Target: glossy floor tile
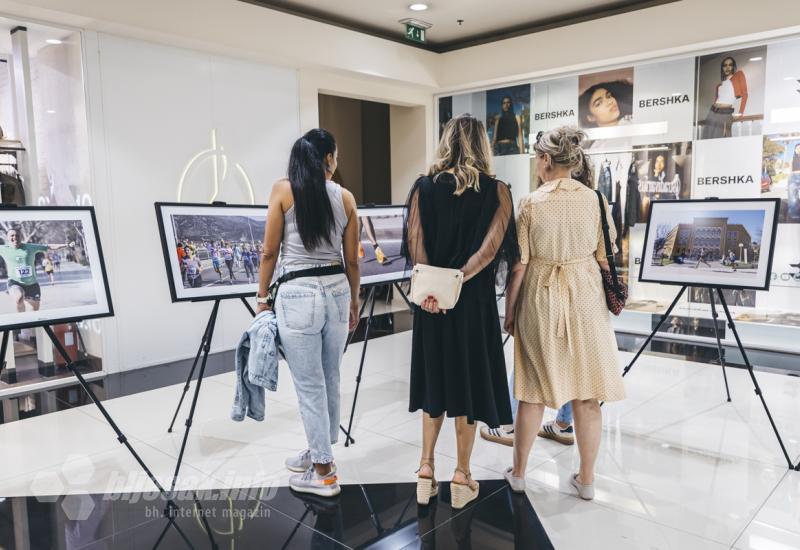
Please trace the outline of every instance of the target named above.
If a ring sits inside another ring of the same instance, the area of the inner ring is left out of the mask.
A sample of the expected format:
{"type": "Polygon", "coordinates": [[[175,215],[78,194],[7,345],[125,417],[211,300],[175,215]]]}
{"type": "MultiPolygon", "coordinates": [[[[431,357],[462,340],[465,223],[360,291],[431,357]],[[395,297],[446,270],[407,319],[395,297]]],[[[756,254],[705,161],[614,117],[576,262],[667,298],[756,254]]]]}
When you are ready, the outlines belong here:
{"type": "MultiPolygon", "coordinates": [[[[176,488],[214,491],[247,488],[245,500],[261,501],[273,518],[214,525],[224,542],[243,548],[270,536],[270,547],[307,548],[314,544],[327,548],[464,548],[467,540],[475,548],[583,548],[710,549],[779,549],[800,547],[800,472],[789,472],[747,370],[729,368],[727,372],[733,402],[726,402],[721,366],[687,362],[654,355],[643,355],[625,379],[627,399],[603,405],[604,433],[597,465],[596,500],[584,503],[574,495],[568,481],[579,465],[578,446],[564,446],[549,440],[536,440],[529,463],[526,509],[502,486],[502,472],[513,460],[512,449],[476,438],[471,468],[482,487],[481,502],[471,507],[470,515],[454,514],[445,503],[457,459],[453,420],[445,420],[435,453],[436,477],[442,484],[442,497],[428,510],[417,510],[412,494],[421,450],[421,412],[408,413],[409,332],[376,338],[369,342],[353,419],[354,445],[345,446],[342,433],[334,451],[341,481],[346,488],[337,506],[295,498],[287,488],[290,475],[283,461],[307,446],[287,365],[281,364],[278,392],[267,392],[267,414],[264,422],[229,420],[235,382],[233,372],[221,372],[203,380],[176,488]],[[549,539],[536,539],[540,527],[549,539]]],[[[13,534],[23,501],[32,516],[26,525],[47,549],[68,539],[67,530],[93,533],[92,548],[150,548],[158,535],[159,520],[109,504],[111,518],[77,527],[57,518],[53,507],[66,496],[81,497],[94,494],[150,491],[152,487],[95,407],[72,398],[68,409],[0,426],[0,548],[13,534]],[[40,530],[58,530],[57,538],[47,538],[40,530]]],[[[168,485],[180,452],[195,384],[191,386],[172,433],[166,433],[182,391],[188,364],[183,372],[170,378],[171,385],[156,388],[152,380],[141,382],[146,391],[128,393],[117,387],[103,403],[159,480],[168,485]]],[[[756,377],[794,463],[800,455],[800,378],[756,371],[756,377]]],[[[341,368],[341,424],[348,426],[363,343],[350,345],[341,368]]],[[[184,517],[186,535],[203,548],[205,531],[184,517]]],[[[177,548],[184,543],[172,528],[164,541],[177,548]]],[[[632,353],[620,353],[621,368],[631,360],[632,353]]],[[[510,368],[514,342],[507,343],[506,354],[510,368]]]]}

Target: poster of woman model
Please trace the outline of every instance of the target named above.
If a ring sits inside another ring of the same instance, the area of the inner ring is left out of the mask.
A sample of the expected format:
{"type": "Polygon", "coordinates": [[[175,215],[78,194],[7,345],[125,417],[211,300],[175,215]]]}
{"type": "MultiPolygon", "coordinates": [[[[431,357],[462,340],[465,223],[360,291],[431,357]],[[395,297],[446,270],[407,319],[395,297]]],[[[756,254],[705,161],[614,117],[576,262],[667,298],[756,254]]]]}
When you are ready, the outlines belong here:
{"type": "Polygon", "coordinates": [[[653,201],[647,226],[639,280],[645,282],[738,289],[769,290],[779,203],[778,199],[728,199],[720,200],[653,201]]]}
{"type": "MultiPolygon", "coordinates": [[[[633,103],[634,69],[631,67],[622,69],[582,75],[579,78],[579,92],[578,113],[579,123],[581,127],[588,130],[610,128],[632,123],[633,103]]],[[[617,137],[614,132],[589,132],[598,136],[589,135],[590,140],[598,137],[617,137]]]]}
{"type": "Polygon", "coordinates": [[[486,111],[487,129],[494,155],[498,156],[524,154],[528,151],[528,143],[530,127],[531,85],[527,84],[486,91],[486,111]]]}
{"type": "Polygon", "coordinates": [[[255,295],[258,289],[258,278],[267,210],[266,206],[245,206],[175,203],[155,203],[172,302],[210,300],[255,295]]]}
{"type": "Polygon", "coordinates": [[[696,61],[697,67],[696,121],[697,139],[713,139],[729,137],[760,135],[763,127],[767,46],[751,48],[698,57],[696,61]]]}
{"type": "Polygon", "coordinates": [[[69,322],[114,315],[93,207],[17,207],[12,208],[0,208],[0,328],[4,330],[69,322]]]}

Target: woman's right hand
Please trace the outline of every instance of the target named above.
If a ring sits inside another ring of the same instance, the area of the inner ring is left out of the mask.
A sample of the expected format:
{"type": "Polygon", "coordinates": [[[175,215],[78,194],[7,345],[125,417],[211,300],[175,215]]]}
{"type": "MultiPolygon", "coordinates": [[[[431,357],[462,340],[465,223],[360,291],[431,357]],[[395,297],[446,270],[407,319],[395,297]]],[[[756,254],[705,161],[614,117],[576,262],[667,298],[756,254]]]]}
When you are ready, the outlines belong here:
{"type": "Polygon", "coordinates": [[[350,301],[349,322],[349,332],[353,332],[356,328],[360,320],[359,302],[358,299],[355,299],[350,301]]]}
{"type": "Polygon", "coordinates": [[[505,331],[509,334],[513,335],[515,331],[515,316],[513,312],[506,312],[504,319],[504,323],[503,327],[505,331]]]}
{"type": "Polygon", "coordinates": [[[256,311],[256,315],[257,315],[265,311],[268,311],[272,309],[270,305],[266,304],[257,304],[256,311]]]}
{"type": "Polygon", "coordinates": [[[446,314],[447,310],[440,309],[438,306],[438,301],[434,296],[430,296],[420,304],[421,308],[428,313],[435,314],[441,313],[446,314]]]}

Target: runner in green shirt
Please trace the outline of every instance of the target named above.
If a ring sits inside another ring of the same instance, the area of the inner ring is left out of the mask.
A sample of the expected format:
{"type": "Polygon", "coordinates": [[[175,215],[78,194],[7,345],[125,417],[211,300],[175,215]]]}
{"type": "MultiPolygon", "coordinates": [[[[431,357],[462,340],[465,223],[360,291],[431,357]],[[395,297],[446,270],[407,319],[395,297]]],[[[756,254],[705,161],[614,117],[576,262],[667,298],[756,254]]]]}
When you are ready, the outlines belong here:
{"type": "Polygon", "coordinates": [[[29,303],[34,311],[39,311],[41,298],[41,290],[36,277],[35,266],[35,258],[37,253],[63,248],[69,245],[63,244],[53,245],[26,243],[21,243],[21,237],[17,229],[10,229],[7,234],[8,244],[0,245],[0,256],[5,262],[8,275],[7,292],[14,298],[18,312],[25,312],[25,302],[29,303]]]}

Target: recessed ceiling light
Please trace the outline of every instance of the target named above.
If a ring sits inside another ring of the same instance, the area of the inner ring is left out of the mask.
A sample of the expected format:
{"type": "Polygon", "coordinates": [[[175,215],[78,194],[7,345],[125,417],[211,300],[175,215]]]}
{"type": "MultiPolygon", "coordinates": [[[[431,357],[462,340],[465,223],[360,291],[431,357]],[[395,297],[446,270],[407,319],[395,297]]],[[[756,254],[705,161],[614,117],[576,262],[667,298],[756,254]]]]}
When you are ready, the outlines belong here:
{"type": "Polygon", "coordinates": [[[428,9],[428,5],[423,3],[416,3],[409,5],[408,8],[413,11],[424,11],[428,9]]]}
{"type": "Polygon", "coordinates": [[[55,39],[48,39],[47,38],[46,43],[55,45],[59,45],[63,43],[61,40],[55,39]]]}
{"type": "Polygon", "coordinates": [[[760,61],[763,60],[763,57],[752,57],[754,58],[750,58],[749,61],[754,62],[760,61]]]}
{"type": "Polygon", "coordinates": [[[791,81],[800,80],[800,78],[792,76],[788,76],[783,79],[786,81],[791,81]]]}
{"type": "Polygon", "coordinates": [[[56,112],[56,111],[51,109],[46,111],[49,114],[55,114],[56,112]]]}

